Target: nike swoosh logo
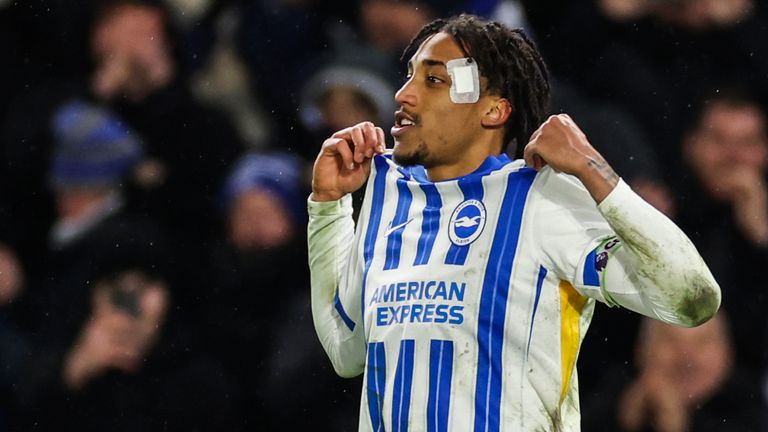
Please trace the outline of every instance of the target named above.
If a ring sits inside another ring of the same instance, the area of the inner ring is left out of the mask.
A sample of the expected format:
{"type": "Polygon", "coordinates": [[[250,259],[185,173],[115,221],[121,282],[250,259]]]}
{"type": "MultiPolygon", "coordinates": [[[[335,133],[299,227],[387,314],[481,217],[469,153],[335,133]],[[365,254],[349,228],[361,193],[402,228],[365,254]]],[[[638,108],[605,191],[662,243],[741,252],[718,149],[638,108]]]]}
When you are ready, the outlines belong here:
{"type": "Polygon", "coordinates": [[[413,220],[413,218],[411,218],[406,221],[395,226],[391,226],[391,221],[390,223],[390,227],[385,230],[384,235],[385,237],[388,236],[394,232],[403,228],[413,220]]]}

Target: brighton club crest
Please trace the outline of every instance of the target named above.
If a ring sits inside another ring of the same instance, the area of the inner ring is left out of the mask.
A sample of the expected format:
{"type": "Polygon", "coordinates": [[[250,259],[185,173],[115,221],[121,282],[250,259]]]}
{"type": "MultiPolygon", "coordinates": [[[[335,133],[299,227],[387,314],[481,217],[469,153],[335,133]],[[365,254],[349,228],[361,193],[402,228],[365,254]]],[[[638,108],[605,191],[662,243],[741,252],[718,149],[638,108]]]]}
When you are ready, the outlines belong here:
{"type": "Polygon", "coordinates": [[[474,199],[470,199],[463,202],[454,210],[449,223],[449,237],[452,243],[458,246],[468,245],[477,239],[481,234],[486,222],[486,211],[482,202],[474,199]]]}

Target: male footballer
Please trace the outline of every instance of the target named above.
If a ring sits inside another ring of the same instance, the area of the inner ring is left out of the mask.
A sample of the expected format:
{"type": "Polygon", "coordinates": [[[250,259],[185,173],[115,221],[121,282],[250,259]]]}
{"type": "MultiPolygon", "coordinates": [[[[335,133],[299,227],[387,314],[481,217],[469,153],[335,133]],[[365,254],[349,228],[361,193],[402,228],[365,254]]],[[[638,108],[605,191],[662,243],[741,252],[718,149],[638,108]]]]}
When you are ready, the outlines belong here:
{"type": "Polygon", "coordinates": [[[535,47],[522,32],[464,15],[427,24],[408,46],[403,57],[409,59],[407,80],[395,96],[400,108],[395,115],[393,152],[384,154],[384,130],[367,122],[339,131],[324,142],[314,166],[308,235],[312,286],[312,307],[316,331],[338,374],[347,377],[365,374],[359,427],[360,431],[575,431],[580,429],[577,375],[574,366],[597,301],[626,308],[673,325],[697,326],[716,314],[720,301],[720,288],[689,239],[672,222],[641,199],[615,173],[567,114],[545,118],[550,90],[545,66],[535,47]],[[350,194],[367,182],[364,202],[356,227],[353,220],[350,194]],[[524,160],[512,160],[505,155],[506,144],[524,146],[524,160]]]}

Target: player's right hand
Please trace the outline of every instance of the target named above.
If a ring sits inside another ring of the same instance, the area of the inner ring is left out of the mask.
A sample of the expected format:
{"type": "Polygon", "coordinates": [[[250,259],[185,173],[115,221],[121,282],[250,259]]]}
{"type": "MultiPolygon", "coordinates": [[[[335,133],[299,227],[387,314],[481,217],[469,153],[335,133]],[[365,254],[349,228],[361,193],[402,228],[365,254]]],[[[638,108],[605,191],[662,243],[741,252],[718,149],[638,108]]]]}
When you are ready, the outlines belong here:
{"type": "Polygon", "coordinates": [[[331,201],[340,199],[345,195],[359,189],[365,182],[370,172],[371,159],[376,154],[383,154],[385,147],[385,138],[383,130],[370,122],[363,122],[354,126],[340,130],[324,141],[313,168],[312,189],[312,200],[317,201],[331,201]]]}

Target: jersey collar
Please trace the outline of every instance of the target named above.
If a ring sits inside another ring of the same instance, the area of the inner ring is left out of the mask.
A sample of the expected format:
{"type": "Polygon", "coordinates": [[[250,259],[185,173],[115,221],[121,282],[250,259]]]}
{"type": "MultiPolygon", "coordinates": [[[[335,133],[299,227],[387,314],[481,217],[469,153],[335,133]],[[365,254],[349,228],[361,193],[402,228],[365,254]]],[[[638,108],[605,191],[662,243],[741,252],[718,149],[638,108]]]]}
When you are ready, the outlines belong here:
{"type": "MultiPolygon", "coordinates": [[[[474,171],[464,176],[440,181],[452,181],[471,176],[483,176],[499,169],[513,161],[505,154],[493,155],[486,158],[482,164],[474,171]]],[[[412,179],[420,183],[440,183],[438,182],[433,182],[428,179],[426,171],[424,167],[419,165],[408,167],[403,167],[395,165],[400,173],[407,179],[412,179]]],[[[386,156],[393,165],[391,154],[386,156]]]]}

